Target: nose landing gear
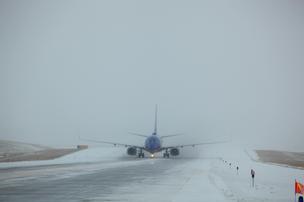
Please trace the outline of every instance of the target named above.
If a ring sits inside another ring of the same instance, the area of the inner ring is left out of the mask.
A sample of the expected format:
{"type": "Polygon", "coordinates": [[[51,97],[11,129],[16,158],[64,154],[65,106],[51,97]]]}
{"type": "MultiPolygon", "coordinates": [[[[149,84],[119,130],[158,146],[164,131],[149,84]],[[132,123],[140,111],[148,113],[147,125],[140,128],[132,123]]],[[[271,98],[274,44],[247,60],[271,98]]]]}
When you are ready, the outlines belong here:
{"type": "Polygon", "coordinates": [[[142,148],[138,154],[138,158],[144,158],[145,156],[142,150],[142,148]]]}

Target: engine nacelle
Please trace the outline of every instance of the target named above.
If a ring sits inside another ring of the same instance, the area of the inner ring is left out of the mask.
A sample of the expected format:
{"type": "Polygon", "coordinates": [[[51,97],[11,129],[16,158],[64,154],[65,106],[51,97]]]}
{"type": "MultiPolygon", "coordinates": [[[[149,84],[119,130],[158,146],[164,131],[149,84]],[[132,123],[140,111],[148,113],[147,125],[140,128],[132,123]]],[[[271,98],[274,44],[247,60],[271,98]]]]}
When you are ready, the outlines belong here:
{"type": "Polygon", "coordinates": [[[137,149],[134,147],[129,147],[127,150],[127,154],[129,155],[133,155],[133,156],[137,154],[137,149]]]}
{"type": "Polygon", "coordinates": [[[179,154],[179,149],[177,148],[174,148],[170,149],[170,154],[173,156],[178,156],[179,154]]]}

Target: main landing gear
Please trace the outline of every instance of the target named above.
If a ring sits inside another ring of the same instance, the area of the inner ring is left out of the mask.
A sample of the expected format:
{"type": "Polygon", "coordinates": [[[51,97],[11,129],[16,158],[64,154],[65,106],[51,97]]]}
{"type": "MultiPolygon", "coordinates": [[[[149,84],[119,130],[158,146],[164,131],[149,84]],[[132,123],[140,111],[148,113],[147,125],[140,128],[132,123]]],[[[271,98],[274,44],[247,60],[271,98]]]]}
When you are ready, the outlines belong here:
{"type": "Polygon", "coordinates": [[[169,158],[170,155],[167,149],[164,154],[163,152],[163,157],[165,158],[169,158]]]}
{"type": "Polygon", "coordinates": [[[144,158],[145,156],[142,150],[140,150],[140,152],[138,154],[138,158],[144,158]]]}

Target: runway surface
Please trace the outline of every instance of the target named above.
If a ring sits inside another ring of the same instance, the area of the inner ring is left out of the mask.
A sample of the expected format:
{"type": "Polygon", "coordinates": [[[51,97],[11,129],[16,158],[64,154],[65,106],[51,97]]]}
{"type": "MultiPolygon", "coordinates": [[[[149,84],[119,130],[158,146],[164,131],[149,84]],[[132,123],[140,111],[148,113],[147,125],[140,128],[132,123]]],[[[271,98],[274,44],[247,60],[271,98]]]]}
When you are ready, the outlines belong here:
{"type": "Polygon", "coordinates": [[[82,151],[55,161],[39,162],[21,162],[0,164],[0,201],[11,202],[42,202],[69,201],[86,202],[121,201],[144,202],[208,202],[212,201],[223,202],[235,201],[240,202],[258,202],[267,201],[284,202],[294,200],[294,179],[300,179],[303,174],[303,170],[260,163],[254,159],[254,154],[240,149],[232,145],[222,150],[218,147],[214,151],[210,149],[204,156],[197,158],[185,158],[165,159],[161,158],[151,159],[146,159],[112,156],[114,150],[109,149],[108,153],[104,150],[82,151]],[[250,171],[253,168],[256,172],[255,184],[252,186],[250,171]],[[94,160],[90,162],[84,162],[84,158],[94,160]],[[99,158],[102,153],[105,158],[99,158]],[[237,172],[236,166],[241,167],[237,172]]]}
{"type": "MultiPolygon", "coordinates": [[[[123,160],[120,162],[108,162],[84,164],[57,165],[2,169],[0,171],[1,180],[0,185],[0,201],[48,201],[52,202],[57,201],[129,201],[134,200],[141,201],[143,195],[147,192],[153,191],[158,184],[166,184],[166,177],[171,176],[170,172],[174,172],[174,168],[181,167],[191,160],[177,159],[148,159],[144,160],[123,160]]],[[[173,185],[171,188],[176,189],[180,188],[173,185]]],[[[167,183],[166,188],[171,186],[167,183]]]]}

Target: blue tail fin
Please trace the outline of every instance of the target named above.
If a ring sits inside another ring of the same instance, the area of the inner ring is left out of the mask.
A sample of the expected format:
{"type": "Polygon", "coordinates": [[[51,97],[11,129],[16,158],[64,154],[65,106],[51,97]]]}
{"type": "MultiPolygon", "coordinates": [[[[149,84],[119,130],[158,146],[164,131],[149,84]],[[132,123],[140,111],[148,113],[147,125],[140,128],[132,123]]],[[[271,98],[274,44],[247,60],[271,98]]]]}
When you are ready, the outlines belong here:
{"type": "Polygon", "coordinates": [[[157,113],[158,107],[156,104],[155,113],[155,120],[154,131],[153,135],[157,135],[157,113]]]}

